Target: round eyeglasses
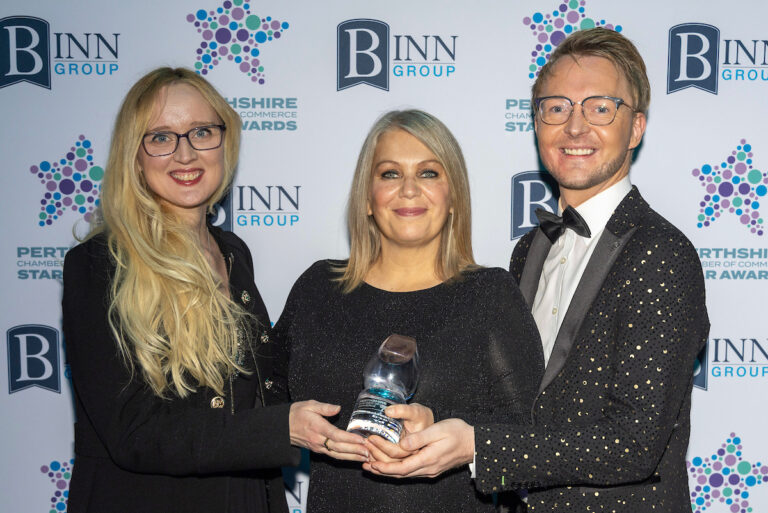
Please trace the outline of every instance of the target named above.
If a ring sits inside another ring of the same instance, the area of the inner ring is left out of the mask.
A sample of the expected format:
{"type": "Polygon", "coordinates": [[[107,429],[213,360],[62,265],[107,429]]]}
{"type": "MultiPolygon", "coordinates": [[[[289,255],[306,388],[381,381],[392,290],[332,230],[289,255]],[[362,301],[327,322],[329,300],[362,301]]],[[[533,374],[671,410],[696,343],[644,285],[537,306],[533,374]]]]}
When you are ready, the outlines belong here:
{"type": "Polygon", "coordinates": [[[177,150],[181,138],[186,138],[193,149],[201,151],[215,149],[221,146],[226,125],[214,125],[196,127],[182,134],[169,131],[162,131],[150,132],[144,135],[142,139],[142,145],[146,153],[150,156],[157,157],[169,155],[177,150]]]}
{"type": "Polygon", "coordinates": [[[560,125],[566,123],[570,118],[574,109],[574,105],[579,104],[584,118],[590,125],[601,126],[609,125],[614,121],[620,106],[624,106],[635,112],[634,108],[626,103],[623,99],[609,96],[593,96],[585,98],[578,103],[565,96],[549,96],[534,99],[534,103],[540,120],[544,123],[550,125],[560,125]]]}

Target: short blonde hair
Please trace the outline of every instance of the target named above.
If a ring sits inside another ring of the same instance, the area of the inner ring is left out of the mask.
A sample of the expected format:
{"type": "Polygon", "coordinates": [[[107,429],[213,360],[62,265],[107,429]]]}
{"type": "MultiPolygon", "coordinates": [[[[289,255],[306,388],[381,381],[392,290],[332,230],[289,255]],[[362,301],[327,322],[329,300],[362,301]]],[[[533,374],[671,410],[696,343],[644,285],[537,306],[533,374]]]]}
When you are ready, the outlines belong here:
{"type": "Polygon", "coordinates": [[[378,119],[369,132],[360,151],[348,201],[348,225],[350,240],[350,257],[340,279],[345,292],[349,292],[361,284],[372,265],[378,257],[381,249],[381,234],[373,217],[368,215],[368,203],[371,193],[374,164],[374,155],[379,138],[383,133],[395,130],[404,130],[425,145],[436,157],[445,170],[450,190],[450,197],[453,213],[441,232],[441,244],[436,266],[437,273],[444,281],[453,278],[475,264],[471,245],[471,206],[468,175],[460,146],[448,128],[437,118],[422,110],[389,111],[378,119]]]}
{"type": "Polygon", "coordinates": [[[635,46],[628,38],[613,30],[598,27],[591,29],[574,32],[561,42],[554,51],[545,65],[541,69],[532,87],[532,97],[534,101],[540,95],[543,84],[551,74],[554,66],[559,60],[567,56],[575,59],[581,56],[593,56],[606,58],[613,63],[616,68],[626,79],[634,96],[632,106],[636,112],[647,113],[650,102],[650,86],[646,71],[644,60],[635,46]]]}

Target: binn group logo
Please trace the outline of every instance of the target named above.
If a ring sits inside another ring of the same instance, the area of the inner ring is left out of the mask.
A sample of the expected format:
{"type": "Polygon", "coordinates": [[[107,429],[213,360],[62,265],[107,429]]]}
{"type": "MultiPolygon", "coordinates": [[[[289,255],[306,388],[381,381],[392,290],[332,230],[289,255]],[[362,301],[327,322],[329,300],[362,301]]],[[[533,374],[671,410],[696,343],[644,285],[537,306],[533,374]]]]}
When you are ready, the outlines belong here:
{"type": "Polygon", "coordinates": [[[231,192],[231,200],[232,204],[230,208],[234,207],[234,221],[237,226],[254,228],[271,229],[293,228],[298,225],[300,218],[300,185],[264,185],[260,186],[246,185],[236,185],[231,192]]]}
{"type": "Polygon", "coordinates": [[[693,177],[697,179],[704,190],[703,196],[699,204],[700,208],[697,220],[697,228],[707,228],[721,217],[732,216],[738,219],[738,223],[752,234],[758,236],[765,236],[765,220],[760,211],[768,193],[768,172],[762,171],[755,166],[752,145],[742,138],[740,142],[722,161],[702,165],[692,170],[693,177]]]}
{"type": "Polygon", "coordinates": [[[186,16],[186,20],[195,26],[202,39],[196,51],[197,56],[194,67],[198,74],[206,75],[217,66],[228,61],[241,72],[250,78],[252,82],[261,85],[265,83],[264,67],[261,61],[261,52],[264,45],[281,38],[284,32],[289,29],[289,22],[280,21],[270,16],[263,17],[252,11],[250,3],[242,0],[225,0],[220,6],[213,10],[200,9],[186,16]]]}
{"type": "Polygon", "coordinates": [[[119,33],[104,33],[92,31],[87,33],[55,32],[51,33],[50,24],[44,19],[28,16],[13,16],[0,19],[0,88],[24,82],[48,89],[52,88],[52,75],[94,77],[115,75],[119,69],[119,33]]]}
{"type": "Polygon", "coordinates": [[[369,19],[354,19],[340,23],[337,27],[337,87],[338,91],[360,84],[366,84],[384,90],[389,91],[389,25],[381,21],[369,19]]]}
{"type": "Polygon", "coordinates": [[[26,82],[50,89],[51,85],[49,30],[49,23],[41,18],[18,16],[2,18],[0,24],[0,88],[22,82],[26,82]]]}
{"type": "Polygon", "coordinates": [[[672,27],[669,32],[669,43],[667,93],[669,94],[690,87],[694,87],[717,94],[718,56],[720,32],[716,27],[707,24],[695,23],[687,23],[672,27]]]}
{"type": "Polygon", "coordinates": [[[768,376],[768,343],[757,338],[746,337],[738,338],[716,337],[708,340],[705,350],[700,354],[695,370],[694,384],[699,388],[707,389],[707,381],[737,380],[744,382],[752,382],[765,380],[768,376]],[[705,376],[696,378],[700,375],[699,368],[705,376]]]}
{"type": "Polygon", "coordinates": [[[364,84],[389,92],[390,82],[390,75],[396,79],[416,79],[439,80],[450,78],[457,72],[456,57],[456,46],[458,35],[435,35],[423,34],[419,35],[399,34],[390,35],[390,26],[383,21],[372,19],[350,19],[337,25],[337,91],[341,91],[357,85],[364,84]],[[390,55],[390,36],[392,41],[393,55],[390,55]]]}
{"type": "Polygon", "coordinates": [[[745,82],[768,81],[768,37],[721,38],[720,30],[712,25],[701,23],[683,23],[669,29],[668,55],[667,94],[693,87],[717,95],[719,80],[730,82],[745,82]]]}
{"type": "Polygon", "coordinates": [[[518,173],[512,177],[511,188],[511,229],[510,240],[516,240],[538,225],[537,218],[535,212],[539,207],[551,212],[556,212],[558,199],[556,195],[558,188],[556,183],[548,172],[536,170],[518,173]]]}
{"type": "Polygon", "coordinates": [[[46,325],[21,325],[10,328],[7,332],[8,376],[9,395],[33,387],[37,387],[57,393],[61,392],[60,374],[59,331],[46,325]]]}
{"type": "Polygon", "coordinates": [[[743,440],[735,433],[731,433],[717,450],[713,451],[706,456],[695,456],[686,462],[688,471],[691,494],[691,507],[693,513],[711,513],[751,512],[755,509],[750,504],[751,497],[756,488],[764,488],[768,483],[768,465],[763,464],[759,459],[755,460],[745,454],[743,440]]]}
{"type": "Polygon", "coordinates": [[[29,171],[41,185],[40,211],[37,215],[37,222],[40,227],[50,226],[69,211],[81,217],[87,222],[91,222],[95,210],[99,204],[99,196],[104,170],[101,166],[95,165],[93,154],[94,152],[91,141],[81,134],[77,138],[69,149],[60,158],[45,160],[30,166],[29,171]]]}

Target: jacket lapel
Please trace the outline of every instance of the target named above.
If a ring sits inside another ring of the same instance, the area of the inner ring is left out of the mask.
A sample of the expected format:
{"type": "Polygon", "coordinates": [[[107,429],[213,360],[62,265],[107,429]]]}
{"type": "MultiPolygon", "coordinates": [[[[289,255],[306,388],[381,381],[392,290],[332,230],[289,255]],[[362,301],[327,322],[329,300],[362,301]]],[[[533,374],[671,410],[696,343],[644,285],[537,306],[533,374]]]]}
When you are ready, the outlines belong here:
{"type": "Polygon", "coordinates": [[[529,307],[532,307],[535,297],[544,262],[551,248],[552,244],[540,228],[537,227],[534,237],[528,252],[519,285],[525,300],[529,307]]]}
{"type": "MultiPolygon", "coordinates": [[[[645,203],[634,186],[614,212],[600,238],[580,280],[557,335],[539,390],[539,394],[553,381],[563,367],[586,316],[618,256],[637,228],[636,213],[645,203]]],[[[539,265],[530,305],[533,300],[543,264],[543,259],[539,265]]],[[[521,280],[521,290],[525,276],[525,271],[521,280]]]]}

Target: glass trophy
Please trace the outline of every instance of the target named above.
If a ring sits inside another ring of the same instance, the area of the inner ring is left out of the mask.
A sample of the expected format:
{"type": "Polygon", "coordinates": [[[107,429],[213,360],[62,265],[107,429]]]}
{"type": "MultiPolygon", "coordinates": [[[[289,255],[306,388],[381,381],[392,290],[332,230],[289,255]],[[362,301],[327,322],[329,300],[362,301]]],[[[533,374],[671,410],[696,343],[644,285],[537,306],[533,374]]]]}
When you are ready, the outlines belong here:
{"type": "Polygon", "coordinates": [[[395,444],[399,442],[403,429],[401,420],[390,418],[383,413],[388,406],[395,404],[405,404],[414,394],[418,380],[418,353],[415,339],[392,333],[381,345],[376,353],[367,364],[364,371],[364,389],[358,396],[348,425],[347,430],[366,437],[375,434],[395,444]]]}

